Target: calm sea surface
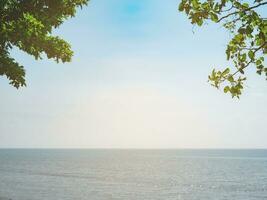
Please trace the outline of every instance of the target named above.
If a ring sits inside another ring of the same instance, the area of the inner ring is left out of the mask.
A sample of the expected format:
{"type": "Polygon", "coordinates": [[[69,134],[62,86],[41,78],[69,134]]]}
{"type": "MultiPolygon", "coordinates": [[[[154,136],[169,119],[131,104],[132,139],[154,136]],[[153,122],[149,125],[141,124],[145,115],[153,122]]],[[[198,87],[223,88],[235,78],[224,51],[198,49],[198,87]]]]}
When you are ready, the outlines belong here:
{"type": "Polygon", "coordinates": [[[267,199],[267,150],[0,150],[0,200],[123,200],[262,200],[267,199]]]}

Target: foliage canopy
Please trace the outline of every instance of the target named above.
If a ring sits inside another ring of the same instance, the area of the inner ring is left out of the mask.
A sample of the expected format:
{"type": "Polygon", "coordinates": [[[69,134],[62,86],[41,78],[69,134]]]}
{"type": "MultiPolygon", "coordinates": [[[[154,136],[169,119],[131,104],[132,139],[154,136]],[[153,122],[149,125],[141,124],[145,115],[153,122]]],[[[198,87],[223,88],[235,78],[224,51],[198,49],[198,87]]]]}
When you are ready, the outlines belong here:
{"type": "Polygon", "coordinates": [[[197,0],[182,0],[179,6],[179,11],[186,13],[192,24],[202,26],[205,21],[209,20],[216,23],[222,23],[223,26],[232,33],[232,38],[228,44],[226,50],[227,60],[232,60],[236,71],[231,72],[230,68],[228,67],[222,71],[213,69],[212,73],[208,77],[211,84],[217,88],[223,85],[225,93],[230,93],[234,97],[239,97],[243,89],[243,85],[246,78],[244,75],[245,70],[248,66],[255,65],[257,74],[265,74],[267,79],[267,68],[264,64],[264,58],[267,53],[267,20],[266,16],[261,16],[258,8],[267,5],[267,1],[261,0],[246,2],[239,0],[207,0],[203,1],[197,0]]]}
{"type": "Polygon", "coordinates": [[[10,52],[15,46],[38,59],[42,59],[42,54],[45,53],[49,59],[52,58],[56,60],[56,62],[62,61],[63,62],[69,62],[73,54],[69,44],[57,36],[52,36],[51,33],[53,29],[61,25],[66,19],[75,15],[77,7],[81,7],[87,4],[88,0],[1,0],[0,3],[0,75],[5,76],[9,79],[11,85],[17,88],[26,85],[25,80],[25,69],[10,56],[10,52]]]}
{"type": "MultiPolygon", "coordinates": [[[[25,80],[25,69],[10,56],[10,52],[15,46],[38,59],[41,59],[43,54],[46,54],[49,59],[53,59],[57,62],[69,62],[73,54],[69,44],[62,39],[56,36],[52,36],[52,30],[62,24],[66,19],[75,15],[77,7],[81,7],[87,4],[89,0],[0,0],[0,75],[5,76],[9,79],[11,85],[17,88],[26,85],[25,80]]],[[[229,92],[233,97],[239,97],[243,89],[243,85],[246,78],[244,75],[245,70],[248,66],[255,65],[257,74],[263,74],[267,77],[267,67],[265,65],[264,59],[267,53],[267,18],[259,14],[258,8],[267,5],[267,0],[258,0],[248,2],[244,2],[240,0],[182,0],[179,6],[179,11],[186,13],[193,24],[202,26],[205,21],[209,20],[216,23],[222,23],[223,26],[232,33],[233,37],[228,44],[226,50],[227,60],[232,60],[233,64],[236,69],[232,72],[229,67],[223,70],[213,70],[209,77],[211,84],[217,88],[223,86],[225,94],[229,92]]]]}

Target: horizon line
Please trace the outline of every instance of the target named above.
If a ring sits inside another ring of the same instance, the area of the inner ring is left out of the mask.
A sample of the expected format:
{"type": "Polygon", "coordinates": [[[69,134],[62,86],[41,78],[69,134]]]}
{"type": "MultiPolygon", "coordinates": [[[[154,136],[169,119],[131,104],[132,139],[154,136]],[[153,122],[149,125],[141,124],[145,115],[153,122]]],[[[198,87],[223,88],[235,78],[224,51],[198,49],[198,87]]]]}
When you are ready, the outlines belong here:
{"type": "Polygon", "coordinates": [[[108,148],[102,147],[98,148],[82,147],[0,147],[0,150],[267,150],[267,147],[261,148],[221,148],[108,148]]]}

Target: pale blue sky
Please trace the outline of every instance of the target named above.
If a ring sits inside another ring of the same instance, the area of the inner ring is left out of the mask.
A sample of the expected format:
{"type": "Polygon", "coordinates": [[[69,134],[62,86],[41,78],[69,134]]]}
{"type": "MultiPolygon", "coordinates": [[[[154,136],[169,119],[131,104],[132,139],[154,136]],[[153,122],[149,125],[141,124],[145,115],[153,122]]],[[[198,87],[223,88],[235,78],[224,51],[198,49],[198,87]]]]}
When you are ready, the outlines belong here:
{"type": "Polygon", "coordinates": [[[185,16],[177,11],[179,1],[141,0],[92,0],[88,6],[78,11],[77,16],[67,21],[58,29],[53,32],[70,42],[75,53],[71,63],[63,64],[58,64],[50,60],[35,61],[34,58],[16,50],[12,54],[22,64],[26,66],[28,87],[17,90],[10,86],[5,78],[0,77],[0,89],[2,93],[0,111],[0,147],[44,147],[60,148],[64,147],[101,148],[235,148],[267,148],[266,116],[267,88],[265,79],[255,74],[255,70],[251,69],[244,94],[240,100],[234,100],[228,95],[211,87],[207,82],[207,77],[213,67],[224,67],[228,64],[225,60],[225,47],[230,35],[220,26],[209,24],[200,29],[192,26],[185,16]]]}

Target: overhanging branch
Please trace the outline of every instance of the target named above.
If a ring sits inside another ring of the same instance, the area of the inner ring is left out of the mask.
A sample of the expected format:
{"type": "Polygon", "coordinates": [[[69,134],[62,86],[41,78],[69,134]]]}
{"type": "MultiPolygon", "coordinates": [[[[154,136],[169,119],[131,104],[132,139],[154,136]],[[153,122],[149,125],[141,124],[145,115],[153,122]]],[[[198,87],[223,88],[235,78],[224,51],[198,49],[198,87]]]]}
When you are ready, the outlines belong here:
{"type": "Polygon", "coordinates": [[[265,5],[267,4],[267,2],[263,2],[261,3],[260,3],[254,6],[252,6],[248,8],[238,11],[233,12],[226,15],[222,17],[218,20],[218,22],[222,21],[224,19],[228,18],[230,16],[237,14],[241,12],[245,12],[256,8],[260,6],[265,5]]]}

